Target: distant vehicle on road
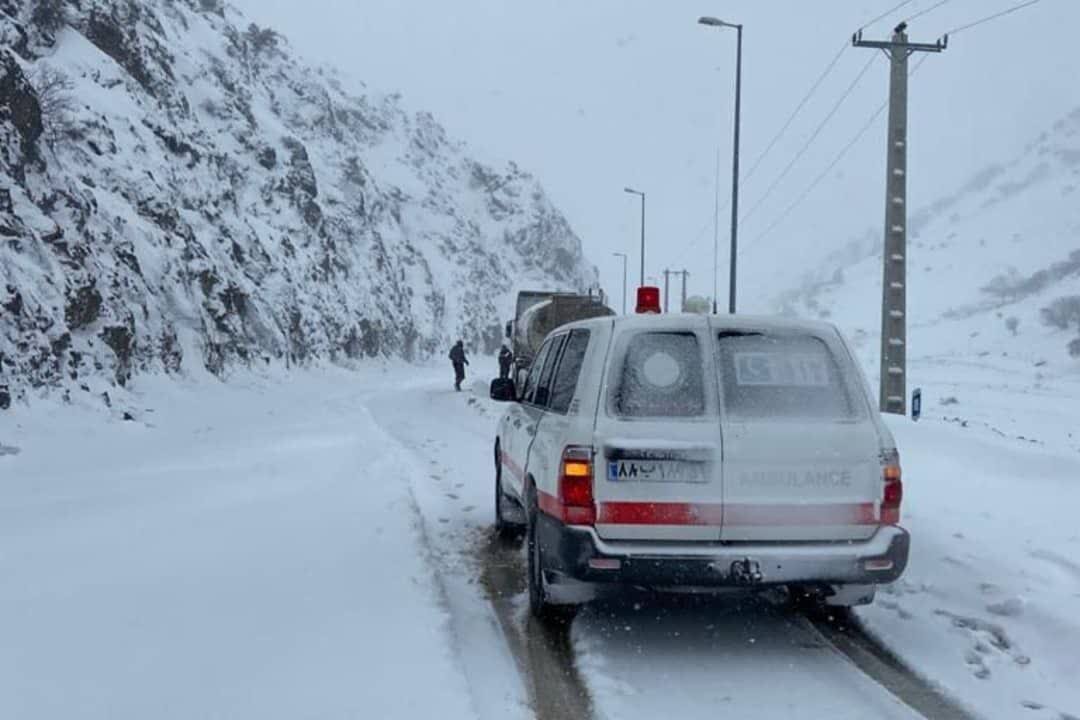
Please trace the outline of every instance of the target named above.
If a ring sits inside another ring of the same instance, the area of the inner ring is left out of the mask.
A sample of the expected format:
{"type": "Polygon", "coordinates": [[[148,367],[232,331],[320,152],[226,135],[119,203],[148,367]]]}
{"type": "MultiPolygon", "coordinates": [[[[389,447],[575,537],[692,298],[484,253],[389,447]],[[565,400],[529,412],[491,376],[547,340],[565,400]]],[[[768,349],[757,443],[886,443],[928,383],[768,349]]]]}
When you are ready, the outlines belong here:
{"type": "Polygon", "coordinates": [[[492,398],[509,403],[494,440],[496,525],[502,534],[527,536],[529,601],[532,612],[541,618],[592,598],[599,587],[702,588],[787,586],[798,596],[831,605],[848,606],[872,602],[877,585],[897,580],[906,568],[910,536],[899,524],[902,484],[897,446],[875,407],[869,387],[844,339],[833,325],[784,319],[688,315],[602,317],[561,326],[541,344],[522,384],[493,380],[492,398]]]}
{"type": "Polygon", "coordinates": [[[520,372],[528,369],[546,337],[550,332],[567,323],[597,317],[611,316],[615,314],[611,308],[607,307],[601,294],[580,294],[551,291],[523,291],[518,294],[514,319],[506,324],[506,336],[510,339],[516,372],[512,376],[517,377],[520,372]]]}

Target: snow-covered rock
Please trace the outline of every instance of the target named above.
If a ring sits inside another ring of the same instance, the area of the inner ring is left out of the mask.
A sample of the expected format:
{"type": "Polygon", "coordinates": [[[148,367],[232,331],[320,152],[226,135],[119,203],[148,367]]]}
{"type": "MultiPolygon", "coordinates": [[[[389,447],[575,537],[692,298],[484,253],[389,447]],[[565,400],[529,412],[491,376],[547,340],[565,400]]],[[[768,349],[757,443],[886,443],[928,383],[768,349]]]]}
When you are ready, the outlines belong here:
{"type": "Polygon", "coordinates": [[[457,336],[478,352],[495,349],[512,292],[527,285],[583,290],[597,277],[583,257],[580,241],[533,177],[513,164],[496,169],[479,163],[428,114],[407,114],[394,96],[349,95],[333,72],[304,66],[277,33],[251,25],[219,0],[0,0],[0,385],[18,389],[82,382],[89,375],[124,385],[138,372],[205,367],[220,376],[236,365],[391,356],[417,360],[442,351],[457,336]]]}

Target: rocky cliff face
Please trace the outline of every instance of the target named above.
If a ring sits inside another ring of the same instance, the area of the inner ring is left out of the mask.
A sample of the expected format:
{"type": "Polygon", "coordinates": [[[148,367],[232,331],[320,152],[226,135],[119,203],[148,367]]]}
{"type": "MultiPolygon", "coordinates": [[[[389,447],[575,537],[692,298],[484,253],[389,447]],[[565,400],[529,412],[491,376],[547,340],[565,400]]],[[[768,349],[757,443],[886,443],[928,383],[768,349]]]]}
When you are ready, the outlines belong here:
{"type": "Polygon", "coordinates": [[[443,350],[460,335],[473,350],[493,350],[513,292],[526,284],[581,290],[596,282],[575,234],[532,177],[514,165],[494,169],[475,161],[428,114],[408,115],[394,97],[350,96],[330,71],[311,69],[295,58],[280,35],[248,24],[220,0],[0,0],[0,384],[21,389],[77,383],[90,374],[123,385],[139,372],[180,372],[196,363],[222,376],[237,365],[386,356],[420,359],[443,350]]]}

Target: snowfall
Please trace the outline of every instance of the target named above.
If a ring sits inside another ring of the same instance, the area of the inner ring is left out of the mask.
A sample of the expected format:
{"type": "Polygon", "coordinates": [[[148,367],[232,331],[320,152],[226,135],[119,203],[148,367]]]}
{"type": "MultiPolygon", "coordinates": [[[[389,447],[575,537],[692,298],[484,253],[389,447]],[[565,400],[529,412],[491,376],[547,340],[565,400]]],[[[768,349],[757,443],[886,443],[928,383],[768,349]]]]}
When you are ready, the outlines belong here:
{"type": "MultiPolygon", "coordinates": [[[[492,522],[492,438],[500,408],[486,398],[487,364],[479,361],[464,393],[452,392],[449,368],[370,363],[352,371],[332,367],[234,376],[227,384],[207,375],[178,380],[144,377],[105,407],[97,394],[36,400],[0,417],[0,718],[531,718],[530,691],[477,576],[492,522]]],[[[1080,441],[1066,431],[1080,387],[1064,379],[1038,394],[1011,388],[997,369],[973,367],[934,379],[942,397],[971,397],[973,416],[960,420],[957,407],[929,403],[923,421],[889,418],[903,455],[906,489],[903,523],[915,538],[909,571],[858,614],[865,627],[915,671],[975,713],[988,718],[1066,718],[1080,715],[1080,533],[1073,519],[1080,500],[1080,441]]],[[[700,717],[916,717],[915,713],[862,673],[800,617],[719,601],[697,610],[637,604],[587,607],[575,620],[570,633],[574,660],[599,718],[700,717]]]]}

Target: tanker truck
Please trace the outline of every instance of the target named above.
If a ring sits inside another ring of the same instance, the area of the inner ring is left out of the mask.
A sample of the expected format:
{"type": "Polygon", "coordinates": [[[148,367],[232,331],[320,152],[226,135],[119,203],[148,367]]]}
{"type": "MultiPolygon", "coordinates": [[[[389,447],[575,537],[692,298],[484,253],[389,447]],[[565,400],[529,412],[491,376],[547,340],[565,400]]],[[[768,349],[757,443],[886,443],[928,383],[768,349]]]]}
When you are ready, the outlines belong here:
{"type": "Polygon", "coordinates": [[[520,381],[522,371],[527,370],[547,335],[556,328],[568,323],[585,319],[615,315],[614,311],[605,304],[603,294],[578,294],[549,291],[523,291],[518,294],[515,312],[515,319],[507,323],[506,334],[511,342],[511,349],[514,355],[514,378],[520,381]]]}

